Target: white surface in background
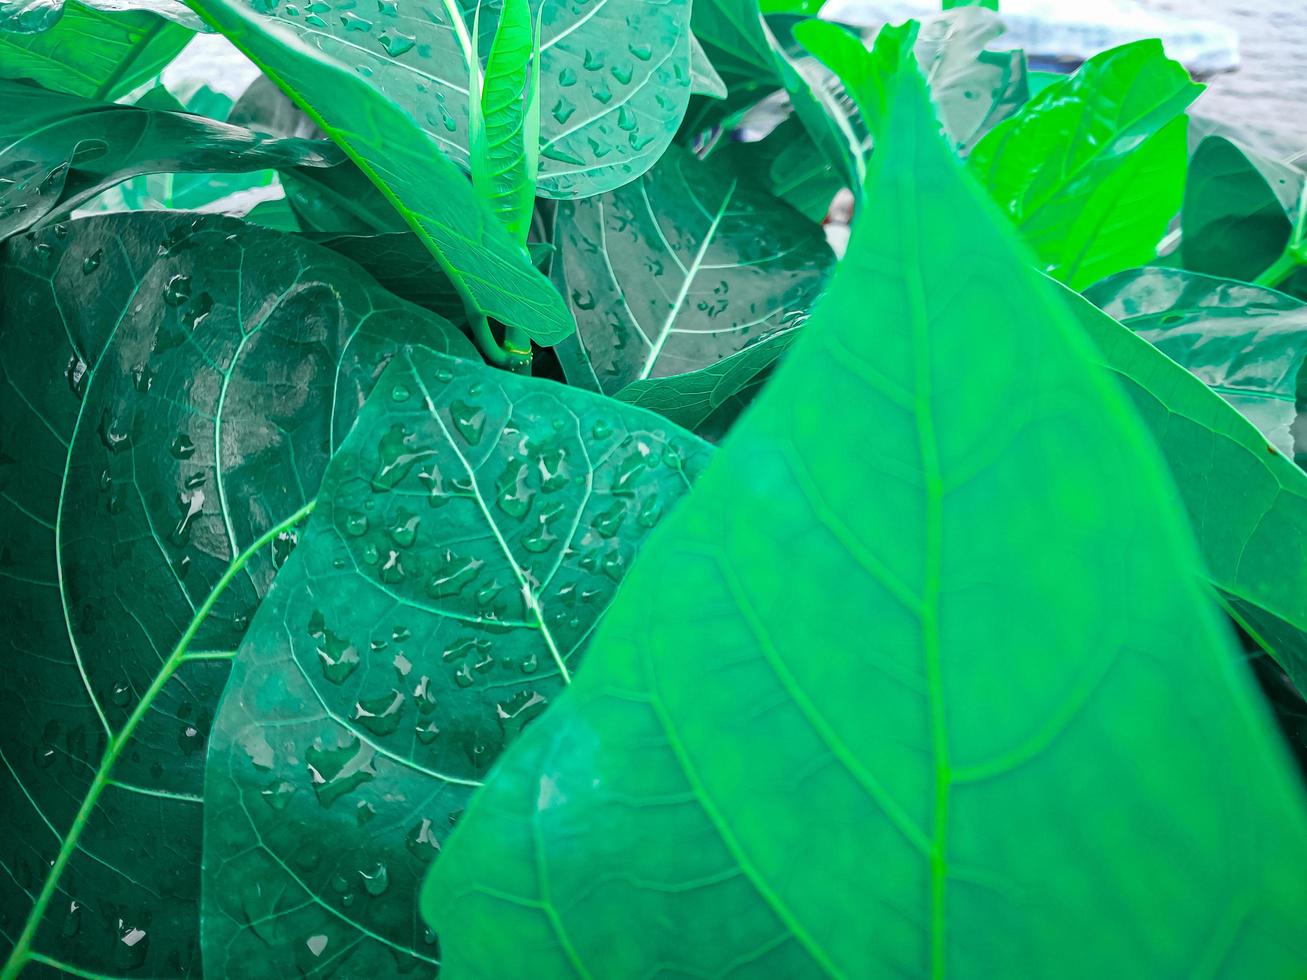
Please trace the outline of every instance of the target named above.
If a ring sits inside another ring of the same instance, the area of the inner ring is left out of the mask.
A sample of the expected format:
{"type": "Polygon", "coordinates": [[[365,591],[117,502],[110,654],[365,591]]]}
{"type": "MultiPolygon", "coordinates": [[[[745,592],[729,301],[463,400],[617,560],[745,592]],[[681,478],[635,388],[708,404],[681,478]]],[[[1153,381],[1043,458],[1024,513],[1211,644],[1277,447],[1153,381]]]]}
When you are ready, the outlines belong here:
{"type": "Polygon", "coordinates": [[[183,98],[202,83],[235,101],[260,73],[259,69],[247,59],[221,34],[197,34],[175,59],[164,68],[161,76],[164,86],[175,95],[183,98]]]}
{"type": "MultiPolygon", "coordinates": [[[[1197,74],[1210,74],[1236,69],[1240,62],[1237,32],[1220,24],[1145,9],[1130,0],[1000,0],[1000,16],[1008,31],[995,45],[1022,48],[1031,56],[1062,57],[1083,60],[1106,49],[1135,40],[1160,36],[1169,55],[1197,74]]],[[[824,18],[870,27],[938,13],[939,0],[827,0],[820,15],[824,18]]]]}

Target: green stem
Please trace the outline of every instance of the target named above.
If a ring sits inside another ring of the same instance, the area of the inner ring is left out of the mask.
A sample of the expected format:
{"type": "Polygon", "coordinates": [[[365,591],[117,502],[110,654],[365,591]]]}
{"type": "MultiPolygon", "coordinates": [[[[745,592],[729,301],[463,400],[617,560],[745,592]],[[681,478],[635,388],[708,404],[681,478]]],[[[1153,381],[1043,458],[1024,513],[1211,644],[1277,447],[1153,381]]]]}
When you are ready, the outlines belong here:
{"type": "Polygon", "coordinates": [[[14,980],[30,960],[44,958],[30,949],[48,905],[55,895],[60,878],[77,847],[81,835],[104,789],[111,783],[110,773],[155,699],[187,656],[187,649],[225,589],[244,568],[251,557],[312,512],[316,501],[309,501],[292,515],[263,533],[230,564],[193,617],[191,622],[120,730],[109,742],[93,780],[52,864],[22,931],[0,975],[0,980],[14,980]]]}
{"type": "Polygon", "coordinates": [[[1285,251],[1280,255],[1272,265],[1256,277],[1253,284],[1271,288],[1276,288],[1280,285],[1295,271],[1302,265],[1299,258],[1291,247],[1286,247],[1285,251]]]}

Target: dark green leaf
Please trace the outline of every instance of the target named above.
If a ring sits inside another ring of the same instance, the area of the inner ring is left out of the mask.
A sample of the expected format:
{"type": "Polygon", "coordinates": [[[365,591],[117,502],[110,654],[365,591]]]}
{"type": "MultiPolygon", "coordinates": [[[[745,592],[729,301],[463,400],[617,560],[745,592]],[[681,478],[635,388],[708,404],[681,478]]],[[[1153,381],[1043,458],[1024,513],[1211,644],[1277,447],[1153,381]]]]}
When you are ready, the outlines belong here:
{"type": "Polygon", "coordinates": [[[725,99],[727,95],[727,88],[698,39],[691,33],[690,47],[691,93],[706,96],[713,99],[725,99]]]}
{"type": "Polygon", "coordinates": [[[797,328],[779,330],[759,342],[708,366],[692,372],[632,382],[616,393],[618,399],[652,410],[711,441],[720,441],[770,376],[781,356],[787,351],[798,334],[797,328]]]}
{"type": "Polygon", "coordinates": [[[446,977],[636,977],[665,974],[754,977],[1099,977],[1109,975],[1291,977],[1304,963],[1307,837],[1302,788],[1199,579],[1200,561],[1156,449],[1059,300],[1028,266],[1025,251],[944,146],[902,32],[893,32],[904,71],[885,93],[888,116],[848,255],[784,366],[640,556],[599,629],[577,681],[504,757],[461,821],[423,889],[423,911],[439,932],[446,977]]]}
{"type": "Polygon", "coordinates": [[[1277,451],[1300,463],[1307,462],[1307,420],[1299,421],[1300,399],[1307,404],[1307,379],[1300,381],[1307,352],[1307,305],[1272,289],[1173,269],[1146,268],[1118,274],[1086,290],[1086,298],[1139,334],[1215,390],[1254,424],[1277,451]]]}
{"type": "MultiPolygon", "coordinates": [[[[1254,294],[1269,292],[1218,279],[1207,281],[1170,270],[1149,269],[1114,277],[1090,292],[1125,322],[1125,327],[1068,289],[1066,300],[1100,350],[1105,364],[1119,376],[1162,451],[1184,502],[1212,582],[1234,615],[1292,676],[1302,691],[1307,691],[1307,475],[1222,398],[1276,430],[1289,428],[1281,420],[1271,419],[1254,398],[1217,387],[1216,393],[1163,353],[1184,354],[1173,344],[1159,343],[1160,351],[1143,338],[1156,339],[1156,316],[1138,313],[1142,304],[1168,304],[1197,328],[1206,323],[1218,348],[1234,354],[1232,312],[1226,319],[1199,311],[1202,304],[1243,303],[1248,321],[1273,321],[1284,313],[1254,294]]],[[[1274,327],[1265,341],[1275,350],[1274,327]]]]}
{"type": "Polygon", "coordinates": [[[417,348],[392,364],[326,473],[317,512],[245,637],[214,727],[206,786],[204,963],[210,976],[285,978],[317,967],[374,980],[433,970],[438,955],[434,936],[414,917],[413,899],[422,877],[474,790],[505,746],[561,693],[636,550],[706,462],[711,448],[652,414],[574,389],[465,364],[417,348]]]}
{"type": "Polygon", "coordinates": [[[366,81],[354,68],[333,59],[282,22],[255,13],[241,0],[192,0],[194,8],[257,64],[331,136],[396,207],[440,261],[443,269],[468,304],[486,315],[524,330],[541,345],[552,345],[575,331],[565,304],[477,196],[468,180],[406,111],[386,99],[375,78],[366,81]]]}
{"type": "Polygon", "coordinates": [[[22,231],[63,218],[109,188],[135,175],[166,172],[247,172],[279,167],[328,168],[343,161],[343,155],[326,141],[271,138],[196,115],[92,101],[18,82],[0,80],[0,99],[8,110],[0,120],[0,167],[7,181],[0,191],[0,241],[22,231]]]}
{"type": "Polygon", "coordinates": [[[1013,117],[998,125],[978,143],[970,157],[971,170],[1019,229],[1051,276],[1078,289],[1111,274],[1149,261],[1182,200],[1187,158],[1185,109],[1203,89],[1180,64],[1166,58],[1160,41],[1150,40],[1123,45],[1089,59],[1076,74],[1047,86],[1013,117]]]}
{"type": "Polygon", "coordinates": [[[625,188],[592,199],[559,203],[555,224],[553,273],[577,320],[577,333],[557,348],[559,357],[570,383],[612,394],[633,381],[694,371],[760,341],[806,310],[823,286],[832,257],[820,228],[757,188],[726,160],[714,157],[702,162],[675,147],[646,176],[625,188]]]}
{"type": "Polygon", "coordinates": [[[232,655],[262,594],[295,542],[297,524],[312,499],[333,448],[349,430],[359,406],[398,343],[419,340],[470,354],[469,342],[442,319],[387,295],[348,261],[306,242],[222,217],[145,213],[87,218],[8,242],[0,269],[0,606],[8,644],[0,703],[8,723],[3,740],[0,920],[13,950],[5,975],[26,964],[62,962],[77,976],[198,976],[200,817],[205,742],[232,655]]]}
{"type": "Polygon", "coordinates": [[[1243,149],[1223,136],[1213,135],[1201,141],[1190,162],[1181,219],[1183,260],[1185,267],[1196,272],[1250,281],[1256,278],[1279,259],[1290,239],[1298,202],[1305,180],[1300,172],[1243,149]]]}
{"type": "Polygon", "coordinates": [[[149,12],[135,11],[116,13],[89,8],[73,2],[55,26],[39,34],[12,34],[0,32],[0,78],[30,79],[50,89],[99,100],[114,100],[154,78],[192,38],[193,31],[149,12]]]}

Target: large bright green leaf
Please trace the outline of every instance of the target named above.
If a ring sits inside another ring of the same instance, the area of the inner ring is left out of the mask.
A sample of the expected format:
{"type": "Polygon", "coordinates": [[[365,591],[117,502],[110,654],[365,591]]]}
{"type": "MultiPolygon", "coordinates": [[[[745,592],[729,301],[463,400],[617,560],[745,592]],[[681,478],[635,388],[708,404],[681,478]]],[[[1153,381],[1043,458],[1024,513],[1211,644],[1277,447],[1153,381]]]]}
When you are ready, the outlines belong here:
{"type": "MultiPolygon", "coordinates": [[[[689,0],[586,0],[577,3],[545,2],[542,9],[540,170],[538,190],[544,196],[566,198],[596,194],[623,185],[651,167],[671,140],[686,109],[690,88],[689,0]]],[[[445,0],[420,6],[386,3],[369,7],[314,10],[277,0],[259,0],[260,13],[248,16],[250,31],[262,31],[278,24],[340,63],[358,67],[378,94],[416,121],[445,154],[466,168],[468,164],[468,97],[475,1],[445,0]]],[[[480,15],[485,41],[477,46],[483,56],[488,53],[500,3],[487,0],[480,15]]],[[[351,128],[338,114],[338,104],[310,96],[330,124],[351,128]]]]}
{"type": "Polygon", "coordinates": [[[1187,159],[1185,109],[1203,90],[1180,64],[1166,58],[1160,41],[1150,40],[1123,45],[1091,58],[1074,75],[1046,87],[1013,117],[1000,124],[978,143],[970,157],[971,170],[1019,229],[1051,276],[1079,289],[1110,274],[1150,261],[1170,221],[1181,207],[1187,159]]]}
{"type": "Polygon", "coordinates": [[[198,975],[201,806],[204,748],[229,660],[277,567],[284,561],[334,447],[348,431],[361,401],[399,342],[423,341],[470,354],[470,343],[443,320],[386,294],[351,262],[306,242],[217,216],[142,213],[88,218],[9,241],[0,268],[0,613],[6,628],[0,782],[0,925],[6,940],[4,977],[41,964],[82,977],[198,975]]]}
{"type": "Polygon", "coordinates": [[[696,370],[758,342],[806,311],[820,292],[833,259],[820,228],[760,189],[729,161],[715,156],[704,162],[674,147],[653,170],[631,185],[597,198],[559,204],[555,221],[553,274],[577,321],[577,332],[557,349],[569,382],[611,394],[632,382],[696,370]]]}
{"type": "MultiPolygon", "coordinates": [[[[1256,305],[1253,288],[1225,281],[1202,282],[1177,280],[1174,270],[1149,269],[1114,277],[1092,291],[1126,326],[1067,289],[1065,295],[1078,319],[1100,349],[1104,364],[1118,374],[1162,451],[1186,507],[1211,580],[1233,614],[1294,678],[1301,691],[1307,691],[1307,474],[1234,408],[1256,405],[1251,398],[1238,399],[1221,387],[1214,391],[1179,364],[1148,341],[1157,332],[1146,328],[1131,332],[1152,318],[1129,314],[1140,298],[1188,298],[1172,308],[1194,315],[1189,301],[1239,298],[1248,304],[1247,320],[1276,318],[1275,309],[1256,305]]],[[[1231,333],[1218,321],[1211,335],[1218,349],[1233,350],[1231,333]]],[[[1274,348],[1274,333],[1266,346],[1274,348]]]]}
{"type": "Polygon", "coordinates": [[[1247,153],[1226,137],[1214,134],[1201,141],[1190,162],[1181,220],[1184,267],[1206,274],[1250,281],[1266,270],[1279,258],[1291,236],[1293,223],[1288,213],[1297,213],[1297,201],[1303,185],[1302,175],[1286,166],[1247,153]]]}
{"type": "Polygon", "coordinates": [[[427,869],[474,790],[504,748],[561,693],[629,564],[651,529],[682,497],[710,454],[708,446],[650,413],[561,385],[462,364],[417,348],[393,362],[324,477],[317,512],[247,633],[214,726],[206,788],[204,943],[206,973],[219,977],[281,978],[319,970],[376,980],[432,970],[439,956],[434,937],[414,915],[413,898],[427,869]]]}
{"type": "Polygon", "coordinates": [[[1084,295],[1208,384],[1253,423],[1277,451],[1301,463],[1307,461],[1307,421],[1299,422],[1300,404],[1307,406],[1307,378],[1301,378],[1307,353],[1307,304],[1269,288],[1173,269],[1145,268],[1116,275],[1090,288],[1084,295]]]}
{"type": "MultiPolygon", "coordinates": [[[[572,333],[575,328],[565,305],[546,279],[532,265],[524,250],[509,237],[463,174],[404,109],[389,101],[375,78],[366,80],[353,68],[358,52],[346,64],[324,53],[282,22],[257,14],[242,0],[192,0],[192,7],[258,65],[339,145],[386,195],[441,262],[442,267],[468,303],[486,315],[526,331],[537,342],[550,346],[572,333]]],[[[362,16],[351,12],[346,20],[362,16]]]]}
{"type": "Polygon", "coordinates": [[[151,80],[189,42],[194,32],[160,16],[140,10],[117,12],[96,9],[72,2],[54,27],[37,34],[15,34],[0,32],[0,78],[31,79],[47,88],[95,99],[112,100],[151,80]]]}
{"type": "MultiPolygon", "coordinates": [[[[662,975],[769,977],[1292,977],[1307,957],[1301,926],[1307,841],[1303,792],[1199,581],[1200,562],[1155,447],[1110,379],[1090,363],[1088,342],[940,138],[919,77],[906,66],[887,90],[888,114],[848,256],[785,364],[706,469],[690,497],[649,540],[599,629],[577,681],[504,757],[460,823],[423,889],[424,911],[439,933],[447,977],[634,977],[662,975]]],[[[910,35],[891,31],[905,64],[910,35]]]]}
{"type": "Polygon", "coordinates": [[[7,109],[0,121],[0,169],[7,181],[0,185],[0,241],[21,231],[64,218],[109,188],[135,175],[168,172],[240,173],[273,168],[328,168],[344,162],[344,156],[328,141],[268,137],[197,115],[94,101],[50,91],[29,84],[0,80],[0,99],[7,109]]]}

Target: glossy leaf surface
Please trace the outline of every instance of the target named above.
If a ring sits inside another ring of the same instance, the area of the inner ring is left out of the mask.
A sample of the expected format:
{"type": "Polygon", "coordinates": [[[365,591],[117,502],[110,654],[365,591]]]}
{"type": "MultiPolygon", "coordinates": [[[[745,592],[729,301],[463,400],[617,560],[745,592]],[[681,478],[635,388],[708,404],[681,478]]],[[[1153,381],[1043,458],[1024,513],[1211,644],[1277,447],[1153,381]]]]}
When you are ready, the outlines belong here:
{"type": "MultiPolygon", "coordinates": [[[[0,0],[0,33],[19,34],[39,34],[54,28],[68,8],[67,0],[0,0]]],[[[202,22],[179,0],[76,0],[75,5],[94,10],[101,10],[108,13],[139,12],[156,15],[176,23],[191,31],[203,28],[202,22]]]]}
{"type": "Polygon", "coordinates": [[[1269,288],[1172,269],[1146,268],[1116,275],[1090,288],[1084,295],[1209,385],[1255,425],[1277,451],[1301,463],[1307,460],[1307,422],[1299,422],[1300,402],[1307,403],[1307,388],[1300,379],[1307,354],[1307,304],[1269,288]]]}
{"type": "Polygon", "coordinates": [[[728,161],[714,157],[704,162],[674,147],[649,174],[626,188],[584,201],[559,203],[555,224],[553,274],[577,321],[577,333],[557,349],[569,382],[610,394],[635,381],[697,370],[763,339],[806,310],[821,290],[833,259],[820,228],[760,189],[728,161]]]}
{"type": "Polygon", "coordinates": [[[472,792],[502,750],[561,693],[595,626],[645,537],[685,492],[710,455],[710,447],[650,413],[577,390],[451,360],[417,348],[393,362],[325,476],[316,514],[242,643],[212,737],[206,795],[205,962],[209,975],[280,978],[315,969],[376,978],[431,972],[439,955],[434,936],[414,915],[413,895],[472,792]]]}
{"type": "Polygon", "coordinates": [[[0,268],[0,612],[6,626],[6,662],[0,704],[9,722],[0,735],[0,851],[0,926],[6,939],[7,975],[27,964],[37,976],[42,963],[75,976],[198,976],[201,807],[204,747],[231,656],[272,577],[295,543],[295,527],[316,490],[331,450],[347,433],[360,404],[398,342],[420,340],[470,354],[470,343],[439,318],[387,295],[350,262],[306,242],[223,218],[156,213],[94,217],[9,241],[0,268]]]}
{"type": "Polygon", "coordinates": [[[38,34],[13,34],[0,31],[0,78],[29,79],[49,89],[95,99],[112,100],[151,80],[192,38],[194,32],[164,18],[138,10],[115,13],[73,3],[53,27],[38,34]]]}
{"type": "MultiPolygon", "coordinates": [[[[650,3],[645,0],[562,0],[545,3],[542,11],[540,171],[539,193],[551,197],[567,198],[604,192],[628,182],[652,166],[671,140],[684,113],[690,90],[689,0],[650,3]]],[[[418,123],[443,154],[468,167],[468,99],[474,2],[438,0],[418,6],[383,4],[377,10],[341,5],[315,12],[292,5],[264,2],[250,19],[252,31],[279,24],[336,61],[365,69],[374,91],[418,123]]],[[[480,18],[483,31],[493,31],[499,4],[487,2],[480,18]]],[[[336,118],[337,105],[317,99],[329,123],[350,128],[350,124],[336,118]]],[[[490,50],[489,35],[478,46],[483,58],[490,50]]]]}
{"type": "Polygon", "coordinates": [[[1047,86],[1016,115],[996,127],[978,143],[970,157],[971,170],[1018,228],[1050,275],[1078,290],[1112,273],[1149,261],[1182,200],[1187,158],[1185,109],[1203,89],[1180,64],[1166,58],[1160,41],[1150,40],[1123,45],[1091,58],[1073,76],[1047,86]]]}
{"type": "MultiPolygon", "coordinates": [[[[1241,404],[1225,390],[1219,395],[1145,339],[1154,331],[1144,329],[1132,335],[1131,296],[1198,295],[1202,284],[1178,285],[1173,270],[1140,270],[1139,277],[1156,280],[1150,287],[1131,274],[1115,277],[1095,289],[1096,296],[1125,321],[1123,326],[1083,298],[1066,290],[1065,299],[1101,352],[1104,364],[1117,374],[1162,451],[1183,500],[1210,579],[1233,614],[1294,679],[1301,691],[1307,691],[1307,475],[1236,410],[1241,404]]],[[[1237,295],[1236,284],[1222,281],[1231,299],[1237,295]]],[[[1263,307],[1260,317],[1274,317],[1276,313],[1263,307]]]]}
{"type": "Polygon", "coordinates": [[[467,301],[488,316],[525,330],[536,342],[550,346],[572,333],[575,325],[560,297],[503,229],[465,177],[405,111],[395,105],[353,69],[323,54],[286,26],[255,13],[241,0],[193,0],[193,7],[266,72],[345,151],[387,197],[439,259],[447,275],[467,301]]]}
{"type": "Polygon", "coordinates": [[[65,217],[110,187],[136,175],[167,172],[239,173],[274,168],[327,168],[344,162],[344,156],[327,141],[268,137],[197,115],[94,101],[45,90],[29,84],[0,80],[0,97],[7,111],[0,121],[0,166],[9,181],[0,187],[0,240],[38,225],[65,217]]]}
{"type": "Polygon", "coordinates": [[[848,256],[780,371],[637,561],[597,634],[578,680],[506,755],[457,828],[424,888],[424,910],[439,932],[447,977],[705,976],[1101,976],[1129,963],[1158,978],[1208,972],[1288,978],[1303,962],[1301,862],[1307,858],[1303,793],[1198,580],[1199,561],[1156,450],[1114,384],[1090,365],[1087,341],[942,141],[918,76],[905,70],[887,89],[888,117],[848,256]]]}
{"type": "Polygon", "coordinates": [[[1304,184],[1302,173],[1243,149],[1222,135],[1207,136],[1195,151],[1190,162],[1181,220],[1184,267],[1196,272],[1250,281],[1267,270],[1281,255],[1294,229],[1290,214],[1296,215],[1298,199],[1304,184]]]}

